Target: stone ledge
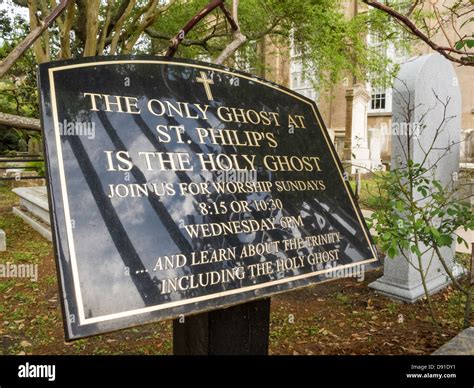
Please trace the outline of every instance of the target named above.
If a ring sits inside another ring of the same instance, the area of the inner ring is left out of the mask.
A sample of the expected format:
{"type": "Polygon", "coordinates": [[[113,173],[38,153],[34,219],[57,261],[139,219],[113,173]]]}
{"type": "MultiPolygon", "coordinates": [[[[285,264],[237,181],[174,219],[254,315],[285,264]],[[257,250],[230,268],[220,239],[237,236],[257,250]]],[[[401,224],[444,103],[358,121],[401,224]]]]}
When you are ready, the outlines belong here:
{"type": "Polygon", "coordinates": [[[26,200],[32,203],[47,212],[49,208],[47,197],[46,186],[39,186],[35,187],[22,187],[11,190],[21,198],[26,200]]]}
{"type": "Polygon", "coordinates": [[[38,219],[32,216],[31,214],[24,211],[17,207],[13,207],[12,212],[16,215],[20,217],[27,223],[35,230],[48,240],[52,242],[52,235],[51,230],[48,225],[45,224],[38,219]]]}

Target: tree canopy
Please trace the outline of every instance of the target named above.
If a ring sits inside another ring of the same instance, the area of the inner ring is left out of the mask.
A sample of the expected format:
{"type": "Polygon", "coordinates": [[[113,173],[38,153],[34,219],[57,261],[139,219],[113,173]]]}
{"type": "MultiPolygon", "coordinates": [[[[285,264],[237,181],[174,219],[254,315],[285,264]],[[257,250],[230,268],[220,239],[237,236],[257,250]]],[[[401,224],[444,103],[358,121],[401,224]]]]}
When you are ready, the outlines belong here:
{"type": "MultiPolygon", "coordinates": [[[[331,85],[350,73],[362,81],[368,77],[384,79],[391,74],[389,60],[377,50],[365,44],[367,33],[384,34],[386,38],[395,42],[399,40],[396,24],[388,21],[385,15],[361,11],[354,18],[346,16],[342,0],[248,0],[242,1],[235,0],[225,2],[240,25],[240,30],[245,38],[226,57],[226,65],[261,73],[265,65],[261,52],[270,48],[282,51],[284,56],[290,56],[290,46],[300,55],[303,63],[317,72],[314,78],[320,88],[331,85]]],[[[133,54],[165,55],[171,40],[210,0],[69,0],[66,8],[40,36],[31,47],[1,79],[0,112],[29,117],[37,117],[37,98],[35,86],[35,64],[58,59],[100,55],[133,54]]],[[[234,38],[229,21],[218,7],[194,27],[183,39],[175,57],[214,61],[227,48],[234,38]]],[[[13,0],[9,10],[0,13],[0,27],[3,38],[0,42],[0,59],[4,59],[27,34],[41,26],[58,4],[55,0],[13,0]],[[20,15],[22,10],[29,15],[29,21],[20,15]]]]}

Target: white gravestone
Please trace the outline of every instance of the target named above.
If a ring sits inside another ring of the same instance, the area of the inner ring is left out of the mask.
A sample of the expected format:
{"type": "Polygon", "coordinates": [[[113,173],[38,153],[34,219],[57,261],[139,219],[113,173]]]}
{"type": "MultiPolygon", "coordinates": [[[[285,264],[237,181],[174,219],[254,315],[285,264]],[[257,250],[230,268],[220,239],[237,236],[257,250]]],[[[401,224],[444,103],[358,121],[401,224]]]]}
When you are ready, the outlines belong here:
{"type": "MultiPolygon", "coordinates": [[[[406,167],[407,157],[420,164],[424,159],[426,152],[434,144],[427,157],[425,167],[433,166],[434,177],[440,181],[449,190],[455,182],[459,168],[461,119],[461,96],[456,75],[451,63],[439,54],[430,54],[415,59],[403,64],[394,85],[393,98],[392,149],[391,169],[406,167]],[[409,152],[407,146],[407,130],[412,134],[409,152]]],[[[392,259],[387,257],[384,262],[384,275],[369,286],[389,296],[409,302],[413,302],[424,296],[424,292],[419,272],[411,266],[405,257],[400,255],[392,259]]],[[[430,293],[435,293],[451,282],[435,254],[429,266],[433,251],[430,250],[422,256],[422,265],[427,271],[427,287],[430,293]]],[[[463,270],[454,264],[455,244],[451,247],[446,247],[441,251],[448,265],[456,276],[463,270]]],[[[418,266],[416,255],[406,251],[407,256],[418,266]]],[[[422,245],[419,250],[423,251],[422,245]]]]}
{"type": "Polygon", "coordinates": [[[351,118],[346,129],[345,156],[346,162],[350,162],[351,166],[351,173],[355,173],[359,172],[364,173],[369,172],[371,168],[370,152],[368,142],[368,130],[367,125],[368,105],[370,100],[370,96],[363,84],[355,84],[352,89],[348,89],[346,93],[346,97],[349,110],[346,112],[351,118]]]}
{"type": "Polygon", "coordinates": [[[369,128],[369,142],[370,156],[372,167],[371,165],[372,170],[381,170],[383,166],[382,167],[381,154],[381,128],[369,128]]]}

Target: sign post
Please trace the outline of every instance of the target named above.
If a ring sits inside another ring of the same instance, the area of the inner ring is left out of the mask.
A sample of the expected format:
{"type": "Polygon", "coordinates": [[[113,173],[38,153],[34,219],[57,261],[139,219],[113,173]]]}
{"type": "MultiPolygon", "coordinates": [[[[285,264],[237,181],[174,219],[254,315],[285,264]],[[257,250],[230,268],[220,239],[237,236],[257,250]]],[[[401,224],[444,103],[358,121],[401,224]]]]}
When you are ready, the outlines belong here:
{"type": "Polygon", "coordinates": [[[173,320],[173,354],[179,355],[268,355],[270,312],[270,298],[240,304],[226,309],[221,309],[184,318],[173,320]]]}
{"type": "Polygon", "coordinates": [[[268,346],[269,298],[275,294],[328,280],[335,271],[374,265],[377,259],[369,233],[352,195],[349,184],[314,102],[292,91],[254,76],[224,67],[196,62],[146,56],[142,57],[102,57],[54,62],[40,65],[39,78],[50,206],[55,250],[59,273],[66,338],[70,340],[163,319],[175,319],[175,352],[182,354],[266,353],[268,346]]]}

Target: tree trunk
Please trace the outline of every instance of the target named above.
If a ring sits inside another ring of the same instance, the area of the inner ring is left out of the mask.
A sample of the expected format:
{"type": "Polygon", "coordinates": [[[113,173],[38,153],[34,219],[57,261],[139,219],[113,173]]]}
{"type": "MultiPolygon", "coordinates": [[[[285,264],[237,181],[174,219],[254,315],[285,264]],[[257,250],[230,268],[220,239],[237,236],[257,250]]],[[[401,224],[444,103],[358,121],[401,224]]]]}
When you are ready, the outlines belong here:
{"type": "Polygon", "coordinates": [[[86,24],[86,39],[84,51],[84,56],[92,56],[96,55],[97,49],[98,38],[97,34],[98,30],[98,23],[99,7],[100,3],[99,0],[87,0],[87,8],[86,15],[87,19],[86,24]]]}

